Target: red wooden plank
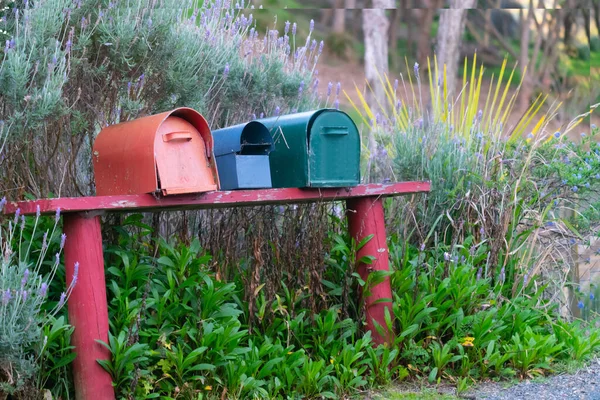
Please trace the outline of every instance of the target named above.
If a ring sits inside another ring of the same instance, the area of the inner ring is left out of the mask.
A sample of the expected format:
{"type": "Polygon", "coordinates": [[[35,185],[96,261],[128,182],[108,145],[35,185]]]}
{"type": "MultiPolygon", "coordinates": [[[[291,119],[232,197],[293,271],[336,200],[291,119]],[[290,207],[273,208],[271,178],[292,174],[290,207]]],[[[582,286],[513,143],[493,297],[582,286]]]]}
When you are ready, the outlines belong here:
{"type": "Polygon", "coordinates": [[[422,192],[428,192],[430,188],[430,182],[401,182],[388,184],[365,184],[350,188],[338,188],[304,189],[294,188],[224,191],[219,191],[197,194],[176,195],[157,198],[150,194],[138,195],[106,196],[48,199],[18,202],[9,202],[4,209],[4,214],[12,214],[19,208],[22,215],[35,214],[38,205],[42,214],[48,214],[55,213],[60,207],[61,213],[91,211],[148,211],[158,209],[195,209],[261,205],[343,200],[364,197],[387,197],[422,192]]]}

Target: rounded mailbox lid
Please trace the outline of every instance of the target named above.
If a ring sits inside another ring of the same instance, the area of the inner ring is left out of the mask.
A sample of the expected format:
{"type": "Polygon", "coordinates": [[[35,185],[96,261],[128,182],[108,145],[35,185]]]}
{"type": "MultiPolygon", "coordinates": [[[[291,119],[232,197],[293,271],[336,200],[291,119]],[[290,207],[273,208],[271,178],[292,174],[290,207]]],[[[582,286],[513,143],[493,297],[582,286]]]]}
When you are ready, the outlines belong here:
{"type": "Polygon", "coordinates": [[[155,144],[155,156],[160,188],[163,194],[174,194],[200,192],[218,190],[210,164],[207,158],[206,144],[197,129],[189,122],[177,116],[168,116],[158,129],[155,144]]]}
{"type": "Polygon", "coordinates": [[[103,128],[94,142],[92,158],[94,169],[97,195],[124,195],[162,192],[162,194],[188,193],[217,190],[219,185],[218,175],[212,152],[213,144],[210,128],[203,116],[193,109],[183,107],[158,114],[143,117],[103,128]],[[207,177],[206,168],[210,169],[211,173],[207,177]]]}
{"type": "Polygon", "coordinates": [[[355,186],[360,183],[360,136],[357,128],[353,121],[346,113],[332,109],[325,109],[315,114],[308,125],[309,163],[309,176],[310,186],[317,187],[342,187],[355,186]]]}

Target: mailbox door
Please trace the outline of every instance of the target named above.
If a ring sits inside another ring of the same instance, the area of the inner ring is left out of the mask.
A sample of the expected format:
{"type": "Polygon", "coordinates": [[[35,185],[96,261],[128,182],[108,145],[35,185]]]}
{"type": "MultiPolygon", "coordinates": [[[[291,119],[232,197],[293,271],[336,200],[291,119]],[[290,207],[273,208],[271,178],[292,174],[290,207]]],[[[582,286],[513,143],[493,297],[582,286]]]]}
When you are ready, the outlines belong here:
{"type": "Polygon", "coordinates": [[[329,110],[319,113],[309,126],[309,173],[310,187],[340,187],[355,186],[359,184],[360,176],[360,139],[358,131],[354,123],[347,114],[334,110],[329,110]]]}
{"type": "Polygon", "coordinates": [[[161,125],[157,131],[157,136],[155,142],[155,149],[156,164],[159,181],[159,186],[163,195],[174,194],[202,192],[217,190],[217,186],[208,160],[206,147],[203,139],[200,134],[192,124],[181,118],[170,115],[161,125]]]}

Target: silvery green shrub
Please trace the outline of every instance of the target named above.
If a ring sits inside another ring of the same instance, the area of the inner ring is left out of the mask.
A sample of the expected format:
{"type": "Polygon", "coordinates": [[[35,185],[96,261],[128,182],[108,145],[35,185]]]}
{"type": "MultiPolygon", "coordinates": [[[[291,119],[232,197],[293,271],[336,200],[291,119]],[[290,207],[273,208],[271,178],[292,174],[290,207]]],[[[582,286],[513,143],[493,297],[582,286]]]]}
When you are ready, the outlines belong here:
{"type": "MultiPolygon", "coordinates": [[[[40,356],[45,350],[46,342],[42,336],[43,327],[49,324],[56,314],[63,306],[76,284],[79,266],[75,264],[75,273],[68,288],[61,294],[57,304],[48,310],[47,306],[49,287],[60,265],[60,257],[66,238],[64,234],[59,237],[57,227],[59,214],[57,214],[53,228],[42,233],[42,245],[39,251],[32,250],[30,239],[39,236],[38,226],[40,218],[39,212],[32,224],[26,224],[26,219],[17,212],[13,220],[8,222],[8,226],[0,225],[0,373],[0,393],[13,393],[34,377],[38,370],[40,356]],[[49,268],[45,265],[49,244],[54,239],[60,239],[59,250],[52,258],[49,268]]],[[[3,198],[0,202],[0,213],[7,200],[3,198]]]]}
{"type": "Polygon", "coordinates": [[[38,196],[92,194],[94,189],[91,171],[91,146],[101,127],[182,106],[191,107],[202,113],[213,128],[245,121],[257,116],[301,110],[316,104],[313,77],[322,46],[310,37],[302,39],[288,31],[282,36],[275,30],[257,33],[250,9],[231,7],[228,1],[206,1],[200,9],[195,1],[157,0],[130,1],[66,0],[42,0],[34,2],[24,1],[10,11],[0,23],[0,29],[7,32],[0,65],[0,118],[3,122],[0,135],[0,150],[4,144],[3,136],[8,139],[0,160],[0,189],[20,187],[38,196]]]}

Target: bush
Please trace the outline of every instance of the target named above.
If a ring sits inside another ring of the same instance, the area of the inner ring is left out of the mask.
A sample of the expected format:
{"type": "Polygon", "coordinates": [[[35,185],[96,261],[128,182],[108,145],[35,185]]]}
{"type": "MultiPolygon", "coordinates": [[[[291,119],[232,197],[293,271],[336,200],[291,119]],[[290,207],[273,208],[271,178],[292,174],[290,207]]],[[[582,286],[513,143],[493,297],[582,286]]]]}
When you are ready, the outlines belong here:
{"type": "Polygon", "coordinates": [[[240,301],[245,295],[242,275],[228,282],[218,280],[210,269],[211,256],[202,250],[197,241],[188,246],[160,243],[157,257],[151,256],[143,240],[119,227],[119,245],[109,249],[107,258],[111,330],[108,346],[114,357],[102,365],[112,374],[119,396],[148,397],[178,396],[210,398],[279,398],[312,397],[339,398],[409,376],[429,378],[432,382],[450,375],[472,379],[522,377],[548,373],[560,362],[572,359],[585,360],[598,350],[600,343],[595,337],[587,342],[586,324],[571,324],[558,320],[555,306],[542,298],[543,290],[534,279],[521,283],[518,294],[510,300],[504,295],[512,286],[501,277],[495,281],[485,276],[487,245],[477,246],[472,237],[456,248],[417,249],[410,247],[404,252],[405,243],[395,238],[391,239],[393,304],[388,321],[396,333],[392,346],[373,347],[370,334],[361,334],[362,313],[345,320],[342,313],[344,298],[349,296],[356,310],[360,310],[357,292],[361,281],[353,276],[348,288],[344,289],[347,274],[341,266],[348,262],[346,249],[353,247],[341,237],[335,237],[337,245],[327,262],[331,266],[328,299],[324,309],[316,313],[302,305],[308,289],[291,292],[285,288],[271,301],[264,299],[262,284],[250,297],[254,307],[240,301]],[[253,311],[256,323],[249,325],[253,311]]]}
{"type": "Polygon", "coordinates": [[[0,131],[0,149],[3,145],[3,136],[8,138],[4,159],[0,159],[0,189],[18,186],[38,196],[92,194],[94,188],[91,176],[91,146],[97,133],[104,126],[182,106],[192,107],[204,114],[212,127],[249,120],[252,116],[308,108],[314,104],[311,79],[322,48],[309,36],[303,42],[294,34],[281,36],[273,29],[262,39],[253,26],[252,16],[247,10],[235,9],[219,0],[205,2],[204,8],[197,8],[194,1],[138,2],[113,2],[51,0],[40,2],[24,2],[9,13],[4,24],[10,36],[3,51],[0,67],[0,120],[5,121],[0,131]]]}
{"type": "Polygon", "coordinates": [[[555,272],[562,267],[561,261],[571,238],[585,236],[585,218],[587,206],[580,200],[588,193],[597,193],[600,188],[600,180],[596,179],[600,159],[596,153],[597,129],[580,143],[572,143],[566,137],[589,113],[578,116],[561,132],[549,132],[548,123],[556,112],[556,106],[549,106],[546,112],[540,113],[547,97],[539,96],[516,123],[509,125],[508,117],[513,111],[519,90],[510,95],[508,90],[515,73],[507,69],[505,61],[496,84],[492,80],[487,99],[481,91],[482,67],[478,69],[475,57],[469,75],[465,66],[462,92],[454,99],[447,99],[445,82],[440,79],[435,85],[438,69],[436,62],[429,70],[429,76],[421,78],[418,64],[408,76],[408,82],[390,82],[386,76],[382,78],[388,98],[387,108],[382,110],[371,109],[360,95],[367,123],[370,117],[369,148],[365,161],[366,176],[373,180],[393,176],[395,180],[428,180],[432,182],[432,191],[420,202],[407,204],[401,200],[395,224],[403,229],[416,223],[412,244],[439,242],[449,245],[461,243],[469,236],[489,246],[488,263],[483,276],[491,278],[499,276],[503,270],[507,281],[512,283],[511,295],[515,295],[517,282],[541,271],[554,282],[547,296],[560,293],[567,277],[555,272]],[[425,105],[421,91],[421,79],[429,79],[431,103],[425,105]],[[564,211],[581,206],[577,230],[574,219],[563,218],[564,211]],[[549,257],[540,255],[538,248],[542,248],[561,262],[548,263],[549,257]],[[511,74],[506,84],[502,83],[505,74],[511,74]]]}
{"type": "MultiPolygon", "coordinates": [[[[66,237],[61,237],[57,229],[58,217],[50,229],[45,229],[39,215],[32,221],[27,222],[25,218],[17,213],[13,221],[8,222],[8,227],[0,225],[0,249],[2,256],[0,263],[0,287],[1,293],[0,318],[0,393],[13,394],[32,386],[34,381],[40,378],[44,381],[49,380],[48,371],[40,371],[40,366],[51,367],[61,361],[70,362],[74,356],[68,353],[56,359],[56,355],[69,350],[68,339],[64,349],[55,349],[56,337],[70,330],[61,318],[55,318],[65,303],[77,280],[78,264],[75,268],[75,274],[69,287],[59,295],[57,303],[52,293],[51,284],[60,266],[60,256],[66,237]],[[51,261],[46,261],[48,250],[58,246],[58,251],[51,261]],[[41,242],[41,248],[34,245],[41,242]]],[[[6,201],[2,198],[0,205],[0,213],[6,201]]],[[[59,364],[56,373],[61,373],[59,364]]]]}

